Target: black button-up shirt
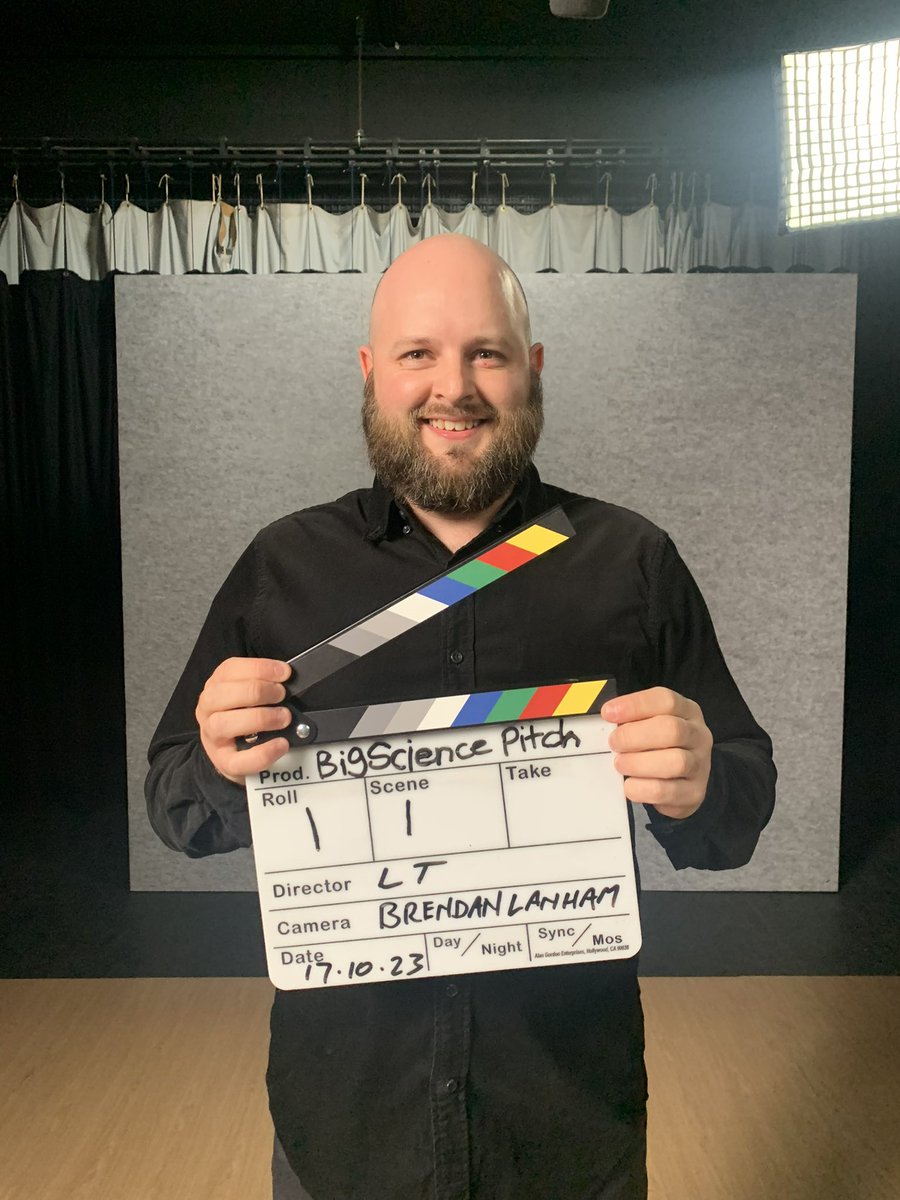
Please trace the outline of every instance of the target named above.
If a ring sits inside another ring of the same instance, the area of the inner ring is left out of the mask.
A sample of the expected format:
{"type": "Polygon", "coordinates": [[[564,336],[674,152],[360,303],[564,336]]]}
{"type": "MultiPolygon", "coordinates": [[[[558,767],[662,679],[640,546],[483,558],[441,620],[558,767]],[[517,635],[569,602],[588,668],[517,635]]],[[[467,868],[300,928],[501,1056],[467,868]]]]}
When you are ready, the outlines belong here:
{"type": "MultiPolygon", "coordinates": [[[[453,556],[379,485],[285,518],[264,529],[239,560],[216,598],[151,745],[147,795],[151,823],[167,845],[196,857],[250,845],[250,828],[244,791],[218,775],[199,744],[193,712],[205,681],[221,660],[234,655],[290,658],[404,594],[559,502],[577,531],[570,541],[315,685],[303,697],[309,710],[614,675],[620,694],[661,683],[699,702],[714,738],[712,769],[705,803],[686,820],[670,820],[648,808],[649,825],[675,867],[728,868],[746,863],[773,808],[775,775],[769,739],[753,719],[725,666],[703,598],[666,533],[635,513],[543,484],[532,467],[486,532],[453,556]]],[[[636,960],[626,960],[276,993],[267,1080],[274,1125],[294,1170],[314,1200],[566,1200],[639,1195],[646,1088],[636,960]]]]}

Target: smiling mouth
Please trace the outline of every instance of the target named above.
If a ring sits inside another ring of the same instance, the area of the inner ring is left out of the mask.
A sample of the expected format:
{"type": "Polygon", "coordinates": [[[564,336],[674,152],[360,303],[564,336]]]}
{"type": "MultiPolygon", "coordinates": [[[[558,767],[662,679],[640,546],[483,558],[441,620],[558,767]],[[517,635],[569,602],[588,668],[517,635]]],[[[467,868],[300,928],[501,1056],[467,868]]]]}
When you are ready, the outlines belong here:
{"type": "Polygon", "coordinates": [[[456,420],[452,420],[441,418],[422,418],[421,422],[433,428],[445,431],[461,432],[473,429],[485,423],[486,419],[456,420]]]}

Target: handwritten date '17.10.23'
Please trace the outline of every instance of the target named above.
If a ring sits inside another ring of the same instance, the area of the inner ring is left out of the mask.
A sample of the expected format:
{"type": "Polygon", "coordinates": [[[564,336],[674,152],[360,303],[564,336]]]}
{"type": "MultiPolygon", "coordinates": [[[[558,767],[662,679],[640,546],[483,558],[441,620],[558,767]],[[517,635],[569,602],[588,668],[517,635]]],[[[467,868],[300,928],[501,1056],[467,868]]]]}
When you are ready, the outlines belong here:
{"type": "MultiPolygon", "coordinates": [[[[304,974],[305,981],[317,983],[321,986],[327,985],[332,974],[335,970],[338,975],[346,974],[348,979],[362,979],[370,975],[376,969],[376,965],[370,960],[349,961],[345,969],[335,968],[334,964],[317,956],[313,961],[307,963],[304,974]]],[[[391,955],[389,967],[379,966],[377,970],[394,977],[412,977],[425,969],[425,955],[416,951],[406,955],[391,955]]]]}

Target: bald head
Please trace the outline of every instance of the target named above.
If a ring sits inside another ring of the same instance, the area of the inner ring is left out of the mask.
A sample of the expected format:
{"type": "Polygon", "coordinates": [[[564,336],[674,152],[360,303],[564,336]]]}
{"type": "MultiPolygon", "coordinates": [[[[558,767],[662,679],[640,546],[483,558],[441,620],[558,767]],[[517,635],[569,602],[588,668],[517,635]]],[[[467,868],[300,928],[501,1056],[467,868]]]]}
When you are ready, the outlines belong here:
{"type": "Polygon", "coordinates": [[[394,322],[401,311],[416,304],[418,298],[424,293],[462,298],[477,292],[505,313],[511,331],[516,331],[527,350],[532,339],[526,298],[520,282],[508,264],[492,250],[477,240],[458,234],[444,234],[427,238],[401,254],[383,274],[376,288],[371,307],[368,342],[374,347],[384,327],[394,322]]]}
{"type": "Polygon", "coordinates": [[[539,376],[543,366],[543,346],[531,345],[527,308],[522,288],[509,266],[484,244],[455,234],[428,238],[399,257],[382,278],[372,304],[369,344],[359,348],[360,365],[365,381],[363,423],[370,460],[382,482],[420,511],[460,514],[484,513],[508,493],[528,465],[540,434],[543,419],[539,376]]]}

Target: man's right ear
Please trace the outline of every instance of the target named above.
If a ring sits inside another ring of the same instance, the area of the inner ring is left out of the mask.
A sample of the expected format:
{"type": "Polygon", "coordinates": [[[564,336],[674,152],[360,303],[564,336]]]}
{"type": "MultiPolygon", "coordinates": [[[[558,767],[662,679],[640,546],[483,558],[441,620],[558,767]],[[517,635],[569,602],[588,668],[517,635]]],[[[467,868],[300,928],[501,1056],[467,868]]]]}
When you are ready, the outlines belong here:
{"type": "Polygon", "coordinates": [[[365,381],[373,369],[374,361],[372,349],[369,345],[359,347],[358,353],[362,374],[365,381]]]}

